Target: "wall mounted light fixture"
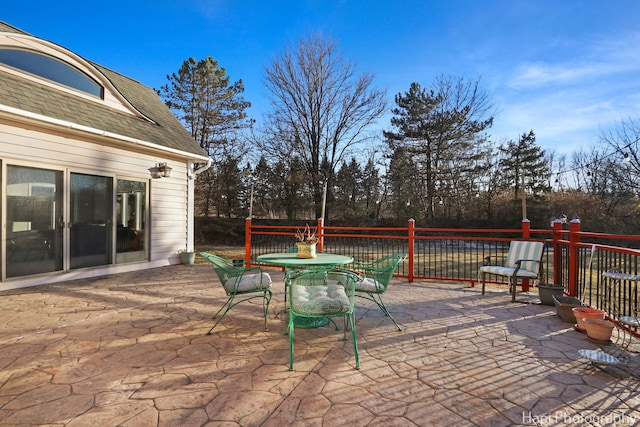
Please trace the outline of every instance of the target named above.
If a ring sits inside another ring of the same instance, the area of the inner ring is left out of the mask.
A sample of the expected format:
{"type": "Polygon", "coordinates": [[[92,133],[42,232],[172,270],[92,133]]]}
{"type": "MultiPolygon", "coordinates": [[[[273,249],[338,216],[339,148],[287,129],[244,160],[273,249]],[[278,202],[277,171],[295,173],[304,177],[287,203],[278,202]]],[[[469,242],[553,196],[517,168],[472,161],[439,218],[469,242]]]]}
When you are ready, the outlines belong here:
{"type": "Polygon", "coordinates": [[[166,162],[162,162],[164,163],[157,163],[156,167],[161,177],[170,177],[170,175],[172,168],[168,166],[166,162]]]}

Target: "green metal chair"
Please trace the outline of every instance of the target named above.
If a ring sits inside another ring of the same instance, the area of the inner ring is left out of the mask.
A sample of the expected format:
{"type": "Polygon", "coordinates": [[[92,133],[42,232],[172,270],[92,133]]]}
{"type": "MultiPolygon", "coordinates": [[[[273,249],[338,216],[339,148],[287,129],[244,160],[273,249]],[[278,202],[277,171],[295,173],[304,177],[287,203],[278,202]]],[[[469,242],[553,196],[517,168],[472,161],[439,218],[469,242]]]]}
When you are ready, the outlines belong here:
{"type": "Polygon", "coordinates": [[[360,364],[357,344],[354,308],[355,283],[358,279],[357,275],[350,271],[342,269],[320,269],[316,270],[303,270],[293,273],[290,278],[289,289],[289,317],[287,331],[289,336],[290,356],[290,370],[294,370],[294,331],[297,319],[344,317],[345,325],[343,339],[347,340],[347,325],[351,330],[356,365],[356,369],[360,369],[360,364]]]}
{"type": "Polygon", "coordinates": [[[356,296],[373,301],[382,310],[385,315],[391,319],[400,332],[402,329],[390,313],[382,300],[382,296],[386,291],[395,272],[400,263],[406,259],[407,253],[397,253],[392,255],[386,256],[369,263],[354,262],[354,270],[358,272],[361,276],[361,280],[356,283],[356,296]]]}
{"type": "Polygon", "coordinates": [[[250,267],[240,266],[236,266],[230,261],[212,254],[205,252],[201,252],[200,255],[212,264],[220,281],[221,282],[228,297],[227,301],[223,305],[213,317],[215,319],[224,308],[223,314],[210,329],[206,335],[210,335],[212,331],[231,309],[240,303],[255,298],[263,298],[264,324],[265,331],[268,331],[267,322],[268,309],[272,294],[271,287],[272,281],[269,274],[262,272],[261,268],[257,266],[250,267]]]}
{"type": "MultiPolygon", "coordinates": [[[[288,292],[289,282],[291,277],[295,272],[301,270],[290,267],[286,267],[284,273],[284,311],[287,312],[287,304],[288,292]]],[[[288,253],[297,253],[297,246],[289,246],[286,251],[288,253]]]]}

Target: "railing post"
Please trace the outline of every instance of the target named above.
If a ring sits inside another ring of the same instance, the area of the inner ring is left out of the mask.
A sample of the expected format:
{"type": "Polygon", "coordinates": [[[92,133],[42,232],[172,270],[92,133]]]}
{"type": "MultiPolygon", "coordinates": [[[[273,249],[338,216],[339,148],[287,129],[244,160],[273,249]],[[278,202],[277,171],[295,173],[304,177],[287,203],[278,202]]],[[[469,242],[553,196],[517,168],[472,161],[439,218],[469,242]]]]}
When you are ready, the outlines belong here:
{"type": "Polygon", "coordinates": [[[250,262],[251,258],[251,239],[252,235],[251,233],[252,221],[251,217],[249,217],[245,219],[245,262],[250,262]]]}
{"type": "MultiPolygon", "coordinates": [[[[525,217],[522,221],[522,238],[525,239],[529,239],[530,237],[530,221],[526,218],[525,217]]],[[[522,282],[522,290],[523,292],[527,292],[529,291],[530,283],[529,279],[523,277],[522,282]]]]}
{"type": "Polygon", "coordinates": [[[569,240],[568,281],[568,291],[570,296],[577,296],[577,287],[579,263],[579,248],[577,245],[580,240],[579,234],[580,230],[580,220],[576,218],[570,221],[569,228],[569,240]]]}
{"type": "Polygon", "coordinates": [[[522,220],[522,238],[525,239],[529,239],[530,237],[530,221],[526,218],[522,220]]]}
{"type": "Polygon", "coordinates": [[[317,223],[317,232],[318,242],[317,247],[319,252],[323,252],[324,240],[324,222],[323,218],[318,218],[317,223]]]}
{"type": "Polygon", "coordinates": [[[562,240],[562,222],[558,219],[554,219],[553,222],[553,267],[554,271],[553,284],[555,285],[559,285],[563,284],[562,275],[562,247],[559,240],[562,240]]]}
{"type": "Polygon", "coordinates": [[[412,217],[408,221],[408,281],[411,283],[414,279],[414,254],[415,232],[415,221],[412,217]]]}

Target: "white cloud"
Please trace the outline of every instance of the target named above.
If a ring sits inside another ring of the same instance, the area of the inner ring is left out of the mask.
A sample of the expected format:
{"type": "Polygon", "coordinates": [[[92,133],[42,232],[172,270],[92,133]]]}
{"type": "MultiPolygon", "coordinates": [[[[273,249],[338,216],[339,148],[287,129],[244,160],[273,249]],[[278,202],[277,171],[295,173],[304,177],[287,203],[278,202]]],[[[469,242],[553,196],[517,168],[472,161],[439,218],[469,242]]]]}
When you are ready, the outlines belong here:
{"type": "Polygon", "coordinates": [[[586,84],[596,81],[601,82],[616,78],[625,73],[636,73],[640,71],[640,53],[637,48],[640,43],[640,33],[630,33],[624,36],[617,36],[613,38],[598,40],[580,50],[574,50],[576,56],[557,61],[534,61],[524,62],[516,66],[512,75],[508,80],[507,86],[516,90],[557,85],[577,85],[586,84]]]}
{"type": "Polygon", "coordinates": [[[602,133],[618,125],[621,120],[638,115],[640,111],[640,54],[637,47],[640,42],[640,36],[634,33],[624,37],[599,41],[583,48],[573,56],[562,60],[534,61],[518,63],[507,76],[498,103],[501,112],[496,118],[496,125],[492,132],[499,138],[517,139],[521,133],[533,129],[537,137],[537,143],[543,147],[566,153],[597,144],[602,133]]]}
{"type": "Polygon", "coordinates": [[[553,85],[575,85],[580,83],[623,71],[616,64],[604,63],[589,63],[581,65],[562,64],[529,63],[520,65],[517,69],[514,75],[507,84],[510,88],[517,89],[535,88],[553,85]]]}

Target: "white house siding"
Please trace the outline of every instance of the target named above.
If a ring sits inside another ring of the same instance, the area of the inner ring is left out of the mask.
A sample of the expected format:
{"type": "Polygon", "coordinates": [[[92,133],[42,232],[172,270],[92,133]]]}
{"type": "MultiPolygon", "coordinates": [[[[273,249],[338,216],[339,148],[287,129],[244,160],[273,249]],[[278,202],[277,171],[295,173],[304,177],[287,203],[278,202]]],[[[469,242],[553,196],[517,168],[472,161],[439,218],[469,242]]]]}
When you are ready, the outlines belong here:
{"type": "Polygon", "coordinates": [[[149,197],[147,230],[149,234],[147,247],[150,252],[148,261],[125,264],[114,264],[42,275],[8,279],[0,284],[0,289],[8,289],[79,278],[96,276],[172,264],[179,262],[178,251],[193,247],[192,219],[187,216],[194,210],[189,204],[189,194],[193,192],[193,181],[190,177],[190,160],[162,150],[154,152],[148,148],[88,135],[68,133],[63,129],[45,129],[22,123],[14,122],[0,116],[0,159],[5,169],[7,164],[12,164],[107,176],[147,180],[149,197]],[[166,162],[172,169],[170,178],[152,179],[149,169],[161,162],[166,162]]]}

